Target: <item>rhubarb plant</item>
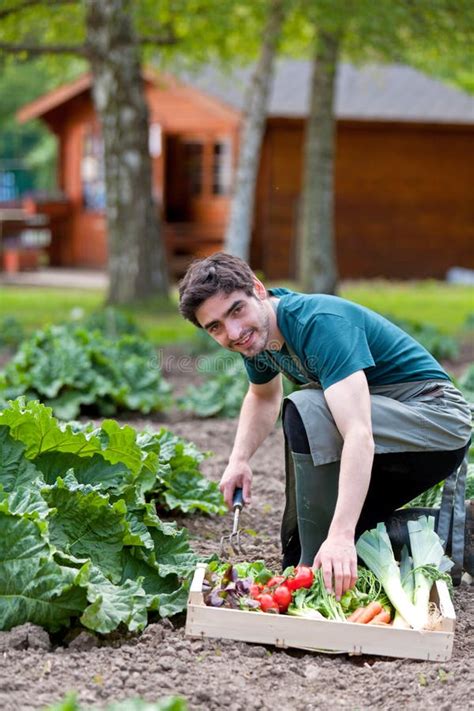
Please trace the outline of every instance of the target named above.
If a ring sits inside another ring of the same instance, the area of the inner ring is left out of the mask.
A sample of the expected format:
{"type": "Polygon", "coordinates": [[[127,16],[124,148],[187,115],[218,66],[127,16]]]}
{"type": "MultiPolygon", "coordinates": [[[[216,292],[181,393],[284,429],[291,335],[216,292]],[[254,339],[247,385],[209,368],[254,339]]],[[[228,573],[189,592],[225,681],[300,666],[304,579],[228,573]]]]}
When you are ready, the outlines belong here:
{"type": "Polygon", "coordinates": [[[124,625],[131,631],[144,629],[150,614],[171,616],[185,609],[190,581],[197,559],[189,545],[187,530],[159,517],[158,512],[165,507],[186,511],[202,510],[215,514],[225,510],[217,485],[205,482],[198,468],[203,456],[194,446],[163,430],[158,433],[138,433],[129,426],[121,427],[111,419],[99,426],[59,423],[44,405],[19,399],[0,412],[0,629],[5,630],[28,621],[56,631],[79,620],[83,626],[104,634],[124,625]],[[195,502],[194,482],[201,480],[200,500],[195,502]],[[186,471],[189,475],[188,489],[174,480],[186,479],[186,471]]]}

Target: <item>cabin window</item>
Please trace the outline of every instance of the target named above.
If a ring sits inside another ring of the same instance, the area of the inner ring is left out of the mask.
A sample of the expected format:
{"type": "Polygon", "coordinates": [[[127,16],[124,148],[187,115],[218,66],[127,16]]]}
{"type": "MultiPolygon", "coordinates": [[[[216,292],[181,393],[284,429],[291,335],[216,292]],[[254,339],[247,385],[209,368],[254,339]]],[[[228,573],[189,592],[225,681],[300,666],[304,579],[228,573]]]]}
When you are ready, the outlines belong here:
{"type": "Polygon", "coordinates": [[[231,144],[230,139],[221,139],[213,144],[213,163],[212,186],[212,193],[215,195],[226,195],[230,192],[232,175],[232,167],[231,144]]]}
{"type": "Polygon", "coordinates": [[[84,137],[81,167],[82,192],[84,208],[89,211],[100,211],[105,209],[105,191],[103,141],[98,129],[96,126],[91,126],[86,129],[84,137]]]}
{"type": "Polygon", "coordinates": [[[190,195],[195,196],[201,195],[203,191],[203,168],[204,144],[199,141],[188,141],[184,144],[185,154],[185,158],[187,181],[190,195]]]}

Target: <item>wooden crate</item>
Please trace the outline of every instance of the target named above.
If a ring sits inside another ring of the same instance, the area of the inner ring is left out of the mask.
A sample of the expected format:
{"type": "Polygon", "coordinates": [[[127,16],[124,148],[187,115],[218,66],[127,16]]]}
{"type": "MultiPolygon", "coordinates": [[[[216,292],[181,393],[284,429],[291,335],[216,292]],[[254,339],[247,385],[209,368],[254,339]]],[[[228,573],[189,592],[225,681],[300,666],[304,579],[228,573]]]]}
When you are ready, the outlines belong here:
{"type": "Polygon", "coordinates": [[[204,604],[202,590],[206,566],[201,564],[197,567],[191,586],[187,610],[186,635],[195,638],[223,638],[262,644],[269,644],[282,648],[292,647],[318,652],[378,655],[436,661],[445,661],[451,658],[454,637],[455,615],[447,587],[443,581],[436,581],[432,591],[432,599],[439,607],[442,617],[436,631],[418,631],[321,620],[309,620],[288,615],[280,615],[258,612],[209,607],[204,604]]]}

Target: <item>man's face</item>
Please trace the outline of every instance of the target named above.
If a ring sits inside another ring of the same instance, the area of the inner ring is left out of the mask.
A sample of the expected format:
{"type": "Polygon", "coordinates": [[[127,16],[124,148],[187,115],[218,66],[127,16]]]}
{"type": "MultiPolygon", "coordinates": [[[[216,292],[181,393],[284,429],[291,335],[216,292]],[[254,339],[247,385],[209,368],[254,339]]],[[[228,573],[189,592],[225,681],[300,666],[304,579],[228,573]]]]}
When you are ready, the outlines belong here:
{"type": "Polygon", "coordinates": [[[195,315],[201,325],[220,345],[229,350],[251,357],[265,350],[269,341],[270,329],[270,320],[268,299],[261,298],[256,292],[254,296],[249,296],[239,289],[229,294],[221,292],[205,300],[197,310],[195,315]]]}

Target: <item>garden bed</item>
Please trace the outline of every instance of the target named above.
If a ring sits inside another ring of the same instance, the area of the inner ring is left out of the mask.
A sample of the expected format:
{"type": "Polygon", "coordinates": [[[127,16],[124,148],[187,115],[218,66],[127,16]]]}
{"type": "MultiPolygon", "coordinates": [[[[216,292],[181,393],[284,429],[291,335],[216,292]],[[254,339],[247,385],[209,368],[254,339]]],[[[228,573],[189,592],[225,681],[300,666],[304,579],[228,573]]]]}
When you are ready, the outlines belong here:
{"type": "MultiPolygon", "coordinates": [[[[32,628],[0,635],[0,707],[5,711],[40,709],[62,697],[67,691],[76,690],[81,703],[102,706],[113,699],[141,696],[150,701],[175,692],[187,698],[190,709],[214,711],[224,706],[231,711],[282,708],[297,711],[332,708],[397,710],[402,703],[406,709],[433,708],[469,708],[474,679],[470,653],[474,623],[474,587],[464,584],[454,592],[454,605],[457,617],[453,654],[449,661],[435,662],[367,656],[327,655],[299,650],[280,650],[270,646],[218,639],[191,640],[185,637],[185,617],[150,625],[140,636],[118,635],[100,641],[85,632],[74,639],[70,637],[59,645],[46,634],[32,628]]],[[[278,568],[280,559],[278,541],[284,494],[283,439],[281,430],[275,430],[254,457],[254,493],[252,505],[242,513],[242,527],[250,532],[245,537],[245,558],[249,560],[264,557],[270,567],[278,568]]],[[[201,421],[174,418],[173,431],[195,442],[202,449],[215,451],[215,456],[205,461],[202,469],[217,482],[226,464],[236,426],[235,420],[201,421]]],[[[230,517],[178,516],[178,523],[189,528],[194,548],[202,555],[217,551],[220,536],[230,530],[230,517]]],[[[148,425],[157,428],[164,423],[162,418],[133,420],[133,425],[139,429],[148,425]]]]}

